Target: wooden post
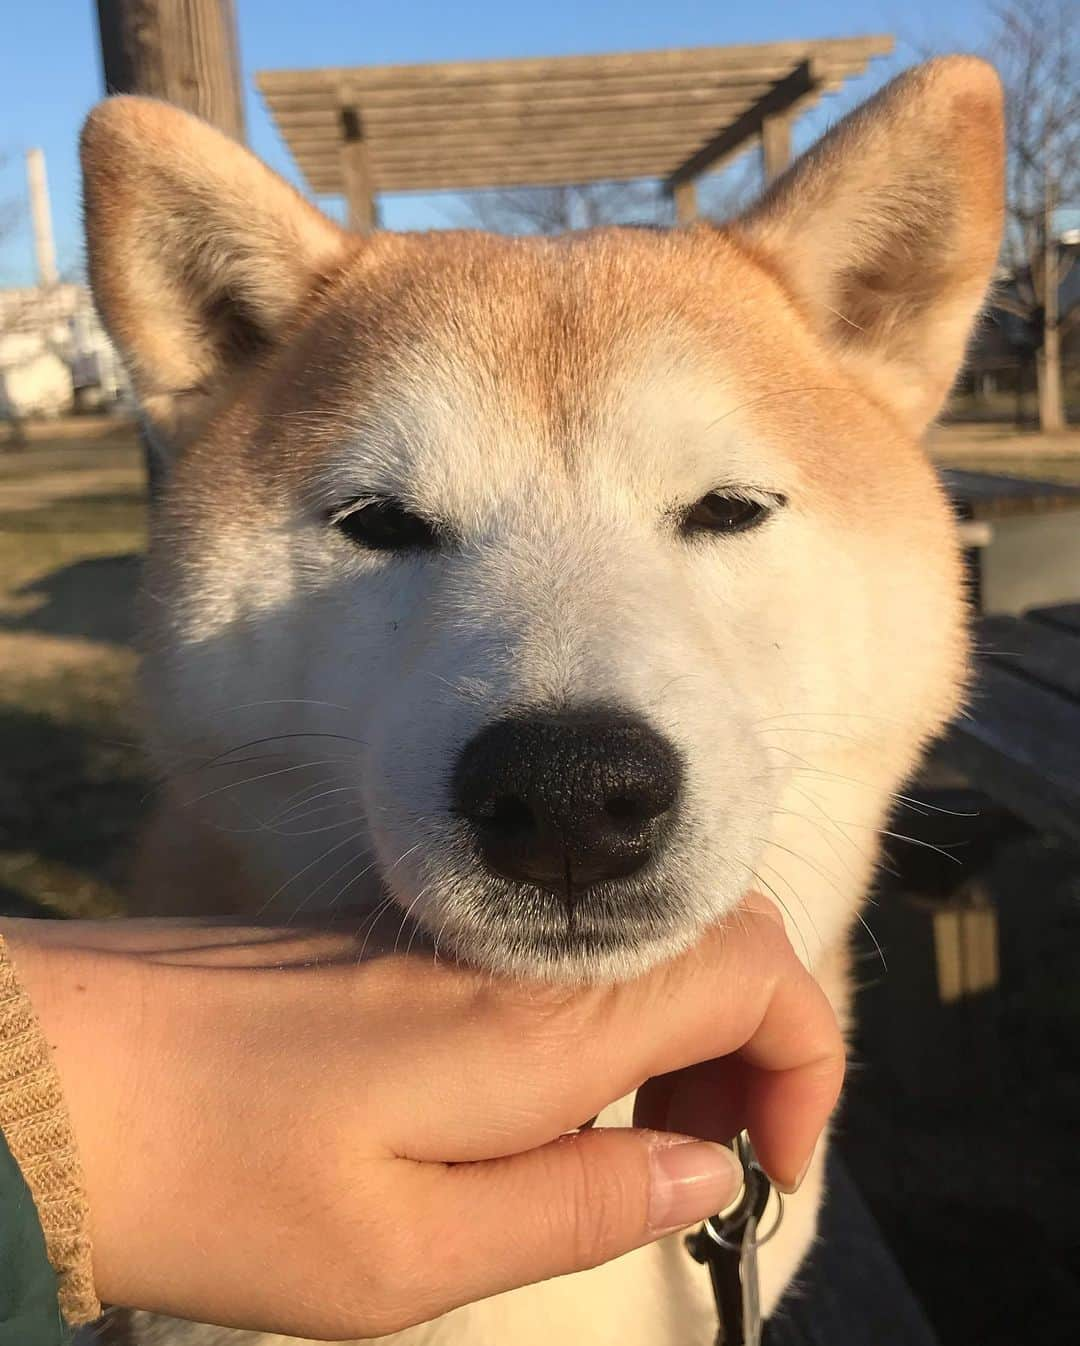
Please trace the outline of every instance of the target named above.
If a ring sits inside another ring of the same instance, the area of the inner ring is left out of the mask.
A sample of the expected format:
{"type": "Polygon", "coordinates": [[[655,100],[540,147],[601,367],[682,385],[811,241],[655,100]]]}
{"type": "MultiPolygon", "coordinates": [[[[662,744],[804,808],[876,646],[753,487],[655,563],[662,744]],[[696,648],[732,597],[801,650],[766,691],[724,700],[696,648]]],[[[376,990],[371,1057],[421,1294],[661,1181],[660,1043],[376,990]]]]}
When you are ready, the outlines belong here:
{"type": "Polygon", "coordinates": [[[675,184],[671,190],[676,221],[680,225],[685,225],[693,222],[698,216],[696,183],[692,178],[675,184]]]}
{"type": "Polygon", "coordinates": [[[342,173],[347,209],[348,228],[358,232],[371,233],[376,227],[376,215],[374,185],[371,172],[368,146],[364,138],[362,120],[356,107],[344,107],[341,115],[343,138],[341,151],[342,173]]]}
{"type": "MultiPolygon", "coordinates": [[[[98,23],[106,93],[140,94],[166,100],[206,120],[238,141],[245,141],[245,123],[233,0],[97,0],[98,23]]],[[[168,469],[165,451],[157,440],[144,432],[141,436],[150,503],[157,500],[168,469]]]]}
{"type": "Polygon", "coordinates": [[[96,0],[106,89],[108,93],[136,93],[163,99],[197,115],[242,142],[246,136],[233,0],[96,0]]]}
{"type": "Polygon", "coordinates": [[[789,166],[791,159],[791,125],[790,114],[781,113],[763,118],[761,129],[761,138],[765,184],[769,185],[789,166]]]}

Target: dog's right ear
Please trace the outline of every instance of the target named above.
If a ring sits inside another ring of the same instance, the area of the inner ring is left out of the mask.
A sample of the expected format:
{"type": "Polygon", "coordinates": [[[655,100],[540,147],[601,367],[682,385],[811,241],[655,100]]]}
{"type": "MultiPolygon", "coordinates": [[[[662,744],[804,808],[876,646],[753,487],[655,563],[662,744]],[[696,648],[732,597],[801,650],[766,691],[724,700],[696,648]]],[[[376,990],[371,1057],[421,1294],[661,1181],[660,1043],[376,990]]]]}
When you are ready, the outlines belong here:
{"type": "Polygon", "coordinates": [[[84,126],[81,142],[89,273],[98,309],[130,372],[138,400],[156,438],[172,447],[190,440],[230,381],[278,340],[305,301],[337,269],[355,242],[237,143],[197,119],[166,104],[137,97],[113,97],[95,107],[84,126]]]}

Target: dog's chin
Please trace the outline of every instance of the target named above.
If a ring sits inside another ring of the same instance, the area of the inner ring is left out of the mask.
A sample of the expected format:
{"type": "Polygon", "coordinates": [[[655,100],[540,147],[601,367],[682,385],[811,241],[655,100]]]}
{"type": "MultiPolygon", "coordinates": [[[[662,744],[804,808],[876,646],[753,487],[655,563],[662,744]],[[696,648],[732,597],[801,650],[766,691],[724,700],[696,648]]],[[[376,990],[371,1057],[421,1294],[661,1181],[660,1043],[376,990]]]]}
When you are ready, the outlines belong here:
{"type": "Polygon", "coordinates": [[[494,974],[515,979],[578,985],[619,982],[633,979],[691,946],[702,932],[699,925],[677,917],[674,911],[661,917],[655,912],[615,912],[591,909],[588,903],[569,911],[558,901],[549,901],[534,902],[532,913],[514,912],[513,904],[486,905],[457,915],[433,907],[421,916],[423,945],[438,955],[494,974]]]}
{"type": "Polygon", "coordinates": [[[475,932],[461,931],[447,945],[447,952],[457,960],[512,979],[583,986],[631,981],[691,946],[700,932],[694,930],[670,931],[664,937],[631,935],[615,930],[574,931],[560,934],[482,929],[475,932]]]}
{"type": "Polygon", "coordinates": [[[522,980],[578,985],[629,981],[691,947],[718,913],[696,910],[690,901],[677,901],[670,885],[654,877],[632,887],[611,886],[588,890],[576,904],[534,886],[489,879],[464,881],[460,872],[443,884],[428,882],[422,897],[374,875],[373,893],[337,912],[335,918],[351,925],[365,957],[402,953],[460,963],[495,975],[522,980]]]}

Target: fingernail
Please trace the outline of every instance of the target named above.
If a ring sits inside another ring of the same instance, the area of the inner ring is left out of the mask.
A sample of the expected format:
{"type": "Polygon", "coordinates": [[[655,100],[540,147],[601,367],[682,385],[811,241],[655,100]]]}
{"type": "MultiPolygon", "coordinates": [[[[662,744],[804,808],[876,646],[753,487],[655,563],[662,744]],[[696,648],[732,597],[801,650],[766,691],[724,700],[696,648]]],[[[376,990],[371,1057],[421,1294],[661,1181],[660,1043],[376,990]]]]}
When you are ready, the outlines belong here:
{"type": "Polygon", "coordinates": [[[785,1195],[793,1195],[799,1190],[805,1178],[813,1160],[816,1149],[815,1145],[815,1150],[811,1152],[792,1184],[788,1185],[777,1182],[776,1185],[778,1190],[785,1195]]]}
{"type": "Polygon", "coordinates": [[[658,1144],[653,1147],[650,1158],[651,1180],[648,1215],[650,1227],[656,1233],[682,1228],[703,1219],[729,1204],[742,1183],[742,1169],[737,1159],[726,1147],[706,1141],[690,1141],[658,1144]]]}

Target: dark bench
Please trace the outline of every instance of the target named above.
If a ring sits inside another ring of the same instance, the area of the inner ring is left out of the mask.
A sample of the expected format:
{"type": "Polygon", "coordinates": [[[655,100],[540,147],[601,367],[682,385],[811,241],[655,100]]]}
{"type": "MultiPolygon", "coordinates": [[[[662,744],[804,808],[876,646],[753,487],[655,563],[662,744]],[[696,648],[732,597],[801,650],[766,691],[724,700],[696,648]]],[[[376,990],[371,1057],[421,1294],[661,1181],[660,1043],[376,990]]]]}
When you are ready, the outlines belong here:
{"type": "Polygon", "coordinates": [[[942,761],[962,772],[972,784],[1034,827],[1080,844],[1080,603],[1031,610],[1022,617],[999,615],[982,617],[976,629],[978,654],[976,680],[967,715],[956,723],[937,754],[942,761]]]}

